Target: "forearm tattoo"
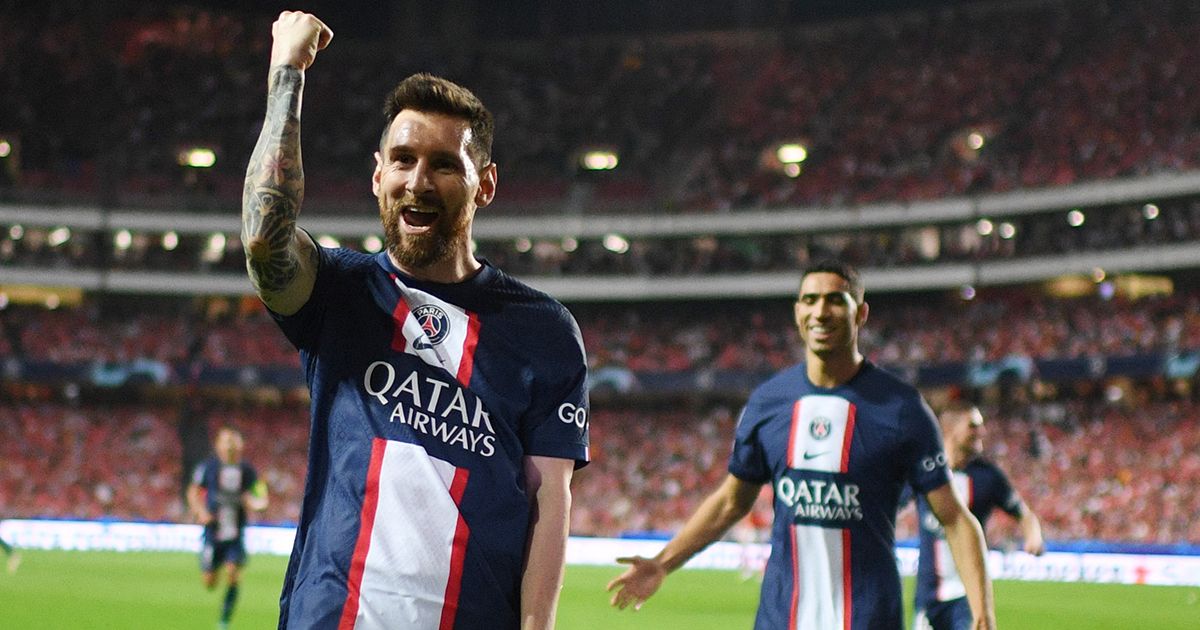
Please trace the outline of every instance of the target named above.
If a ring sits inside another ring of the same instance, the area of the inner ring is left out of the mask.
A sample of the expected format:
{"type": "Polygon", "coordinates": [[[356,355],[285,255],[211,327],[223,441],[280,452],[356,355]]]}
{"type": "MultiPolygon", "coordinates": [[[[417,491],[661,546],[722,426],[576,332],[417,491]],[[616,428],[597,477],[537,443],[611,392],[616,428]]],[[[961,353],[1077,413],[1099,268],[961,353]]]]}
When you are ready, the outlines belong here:
{"type": "Polygon", "coordinates": [[[294,247],[296,221],[303,196],[304,184],[300,146],[300,109],[304,78],[299,70],[290,66],[279,66],[272,69],[269,84],[266,117],[263,128],[247,168],[242,205],[242,238],[250,278],[264,300],[287,287],[299,272],[297,255],[315,255],[315,251],[299,253],[294,247]]]}

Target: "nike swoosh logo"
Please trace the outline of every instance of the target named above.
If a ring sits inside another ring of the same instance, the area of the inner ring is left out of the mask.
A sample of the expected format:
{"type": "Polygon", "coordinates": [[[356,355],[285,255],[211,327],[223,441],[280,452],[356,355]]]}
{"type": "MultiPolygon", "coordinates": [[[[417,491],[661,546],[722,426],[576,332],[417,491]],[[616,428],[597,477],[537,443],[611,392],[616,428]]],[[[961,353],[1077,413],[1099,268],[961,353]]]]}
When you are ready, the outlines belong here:
{"type": "Polygon", "coordinates": [[[827,450],[826,452],[812,453],[807,452],[803,453],[803,460],[810,460],[825,455],[829,453],[827,450]]]}

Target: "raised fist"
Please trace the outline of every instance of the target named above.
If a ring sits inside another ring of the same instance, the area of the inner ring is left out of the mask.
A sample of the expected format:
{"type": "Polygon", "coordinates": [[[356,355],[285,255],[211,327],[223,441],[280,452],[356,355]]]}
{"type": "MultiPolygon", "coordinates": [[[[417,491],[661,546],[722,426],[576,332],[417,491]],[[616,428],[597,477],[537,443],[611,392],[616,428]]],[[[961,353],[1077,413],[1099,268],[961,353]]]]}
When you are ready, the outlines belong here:
{"type": "Polygon", "coordinates": [[[316,17],[310,14],[296,11],[284,11],[272,25],[273,43],[271,53],[271,66],[288,65],[304,70],[313,63],[316,53],[327,46],[333,36],[332,30],[316,17]]]}

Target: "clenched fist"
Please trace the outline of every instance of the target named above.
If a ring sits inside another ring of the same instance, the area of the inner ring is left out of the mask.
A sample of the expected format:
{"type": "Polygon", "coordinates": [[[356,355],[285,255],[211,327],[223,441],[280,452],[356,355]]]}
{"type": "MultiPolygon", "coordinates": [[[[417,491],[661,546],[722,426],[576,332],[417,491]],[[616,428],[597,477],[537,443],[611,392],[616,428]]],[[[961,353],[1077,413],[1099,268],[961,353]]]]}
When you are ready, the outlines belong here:
{"type": "Polygon", "coordinates": [[[288,65],[304,70],[313,63],[316,53],[327,46],[333,36],[332,30],[316,17],[310,14],[296,11],[284,11],[272,25],[273,43],[271,53],[271,66],[288,65]]]}

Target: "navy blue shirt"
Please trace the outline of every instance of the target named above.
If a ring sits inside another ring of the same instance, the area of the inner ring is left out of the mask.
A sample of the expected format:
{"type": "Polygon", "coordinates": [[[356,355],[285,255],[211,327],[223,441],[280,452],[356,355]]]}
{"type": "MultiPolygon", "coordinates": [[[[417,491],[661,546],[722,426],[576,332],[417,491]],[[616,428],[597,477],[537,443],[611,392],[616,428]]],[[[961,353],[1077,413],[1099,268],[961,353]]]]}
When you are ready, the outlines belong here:
{"type": "MultiPolygon", "coordinates": [[[[933,513],[924,495],[918,492],[917,501],[920,546],[915,600],[916,610],[924,610],[934,603],[948,601],[965,597],[966,592],[951,555],[941,524],[933,513]]],[[[955,490],[983,528],[995,509],[1000,509],[1018,519],[1022,514],[1022,500],[1002,471],[990,461],[977,457],[968,462],[963,468],[952,471],[952,480],[955,490]]]]}
{"type": "Polygon", "coordinates": [[[900,580],[893,550],[896,512],[902,488],[909,483],[926,493],[948,482],[940,434],[931,411],[914,388],[867,362],[847,384],[825,389],[810,383],[803,363],[784,370],[754,390],[739,421],[728,471],[748,483],[773,483],[775,516],[772,531],[772,549],[764,577],[755,627],[760,630],[826,628],[871,630],[903,628],[900,580]]]}
{"type": "Polygon", "coordinates": [[[573,459],[579,467],[588,461],[586,362],[578,325],[562,305],[487,264],[465,282],[447,284],[418,281],[395,269],[385,252],[372,256],[344,249],[320,249],[320,267],[311,297],[298,314],[275,317],[288,338],[298,347],[312,397],[308,476],[295,545],[284,582],[279,626],[291,628],[517,628],[520,606],[520,587],[530,515],[523,461],[527,455],[573,459]]]}
{"type": "Polygon", "coordinates": [[[247,518],[246,510],[242,500],[242,494],[251,490],[258,479],[255,469],[248,463],[243,461],[233,464],[224,464],[215,456],[211,456],[194,468],[191,483],[205,490],[205,506],[215,519],[206,525],[204,531],[205,539],[214,542],[225,542],[240,541],[247,518]]]}

